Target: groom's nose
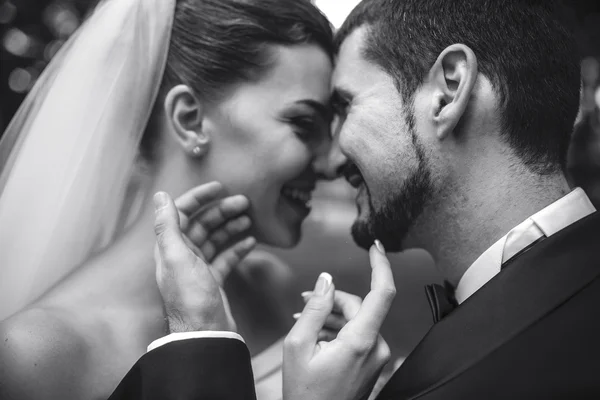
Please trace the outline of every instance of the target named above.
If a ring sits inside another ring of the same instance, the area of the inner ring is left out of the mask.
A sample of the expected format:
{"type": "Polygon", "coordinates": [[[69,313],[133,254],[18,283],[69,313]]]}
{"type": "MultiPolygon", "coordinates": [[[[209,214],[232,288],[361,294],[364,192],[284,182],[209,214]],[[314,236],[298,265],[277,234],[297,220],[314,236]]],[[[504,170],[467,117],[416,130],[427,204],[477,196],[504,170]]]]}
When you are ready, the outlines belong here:
{"type": "Polygon", "coordinates": [[[331,143],[331,141],[328,137],[328,141],[322,143],[319,147],[314,157],[312,164],[313,171],[317,174],[317,178],[320,180],[329,180],[333,179],[328,172],[328,160],[331,143]]]}
{"type": "Polygon", "coordinates": [[[321,173],[325,179],[332,180],[339,178],[342,175],[344,167],[347,164],[348,160],[342,152],[338,142],[339,135],[336,135],[333,139],[330,147],[327,153],[323,158],[324,167],[322,169],[321,173]]]}

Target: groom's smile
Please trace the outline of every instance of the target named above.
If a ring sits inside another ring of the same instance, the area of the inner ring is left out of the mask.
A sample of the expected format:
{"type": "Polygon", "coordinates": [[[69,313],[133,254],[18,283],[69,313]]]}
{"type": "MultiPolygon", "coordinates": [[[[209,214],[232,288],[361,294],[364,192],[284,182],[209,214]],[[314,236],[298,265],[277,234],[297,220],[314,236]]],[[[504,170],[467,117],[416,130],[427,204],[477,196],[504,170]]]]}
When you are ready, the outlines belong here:
{"type": "Polygon", "coordinates": [[[355,242],[363,248],[369,248],[376,238],[382,241],[388,251],[399,251],[408,230],[420,213],[429,182],[425,173],[427,169],[420,158],[415,143],[419,141],[415,126],[406,120],[410,110],[404,103],[393,78],[374,63],[368,60],[364,53],[368,31],[359,27],[343,39],[339,47],[332,81],[333,89],[332,98],[339,122],[334,128],[334,139],[330,159],[331,167],[342,173],[351,186],[358,189],[356,200],[358,215],[351,229],[355,242]]]}
{"type": "Polygon", "coordinates": [[[363,204],[365,194],[370,197],[368,194],[368,189],[366,185],[363,177],[359,169],[356,165],[352,163],[348,163],[344,169],[343,174],[346,180],[353,188],[357,189],[357,191],[355,199],[359,214],[358,218],[362,217],[361,216],[361,211],[369,205],[363,204]]]}

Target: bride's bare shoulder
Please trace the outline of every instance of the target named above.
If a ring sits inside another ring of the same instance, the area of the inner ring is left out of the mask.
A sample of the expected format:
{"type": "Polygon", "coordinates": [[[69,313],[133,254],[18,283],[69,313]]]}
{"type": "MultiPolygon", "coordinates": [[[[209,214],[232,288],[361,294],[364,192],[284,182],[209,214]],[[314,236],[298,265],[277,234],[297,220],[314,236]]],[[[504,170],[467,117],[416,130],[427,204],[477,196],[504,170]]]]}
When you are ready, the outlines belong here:
{"type": "Polygon", "coordinates": [[[31,309],[15,315],[0,323],[0,382],[0,398],[47,398],[51,392],[53,398],[82,398],[80,390],[84,389],[86,380],[88,352],[89,347],[84,337],[78,332],[74,323],[67,314],[51,309],[31,309]]]}

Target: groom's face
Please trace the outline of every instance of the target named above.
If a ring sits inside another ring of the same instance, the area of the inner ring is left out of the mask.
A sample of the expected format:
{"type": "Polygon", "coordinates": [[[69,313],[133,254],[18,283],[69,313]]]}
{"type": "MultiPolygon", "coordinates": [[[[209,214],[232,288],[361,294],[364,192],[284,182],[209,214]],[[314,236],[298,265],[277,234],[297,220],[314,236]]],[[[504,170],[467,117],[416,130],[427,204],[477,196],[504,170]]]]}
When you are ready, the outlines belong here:
{"type": "Polygon", "coordinates": [[[366,32],[364,28],[358,28],[342,43],[332,81],[338,119],[334,140],[335,145],[329,160],[348,161],[343,173],[351,185],[358,189],[356,200],[358,216],[352,228],[353,237],[359,246],[368,248],[376,238],[382,241],[388,251],[402,251],[411,227],[422,212],[424,205],[432,194],[431,176],[426,153],[417,133],[418,122],[409,106],[404,104],[392,77],[375,64],[365,59],[362,52],[366,32]]]}

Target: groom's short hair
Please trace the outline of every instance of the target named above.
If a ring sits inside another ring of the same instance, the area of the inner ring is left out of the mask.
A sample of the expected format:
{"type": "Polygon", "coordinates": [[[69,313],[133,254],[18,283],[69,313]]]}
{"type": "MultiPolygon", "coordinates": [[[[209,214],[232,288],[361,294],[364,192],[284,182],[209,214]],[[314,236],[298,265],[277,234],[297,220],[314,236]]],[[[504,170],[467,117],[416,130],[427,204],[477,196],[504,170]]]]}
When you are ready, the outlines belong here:
{"type": "Polygon", "coordinates": [[[364,0],[352,12],[337,33],[336,44],[338,49],[346,37],[359,27],[366,26],[368,30],[362,56],[383,69],[394,78],[399,91],[407,104],[412,104],[412,97],[441,52],[449,45],[459,43],[469,46],[477,56],[479,72],[490,80],[498,96],[501,128],[507,142],[532,171],[542,174],[554,173],[564,166],[570,138],[579,104],[580,82],[580,69],[578,51],[574,33],[569,29],[559,2],[544,0],[364,0]]]}

